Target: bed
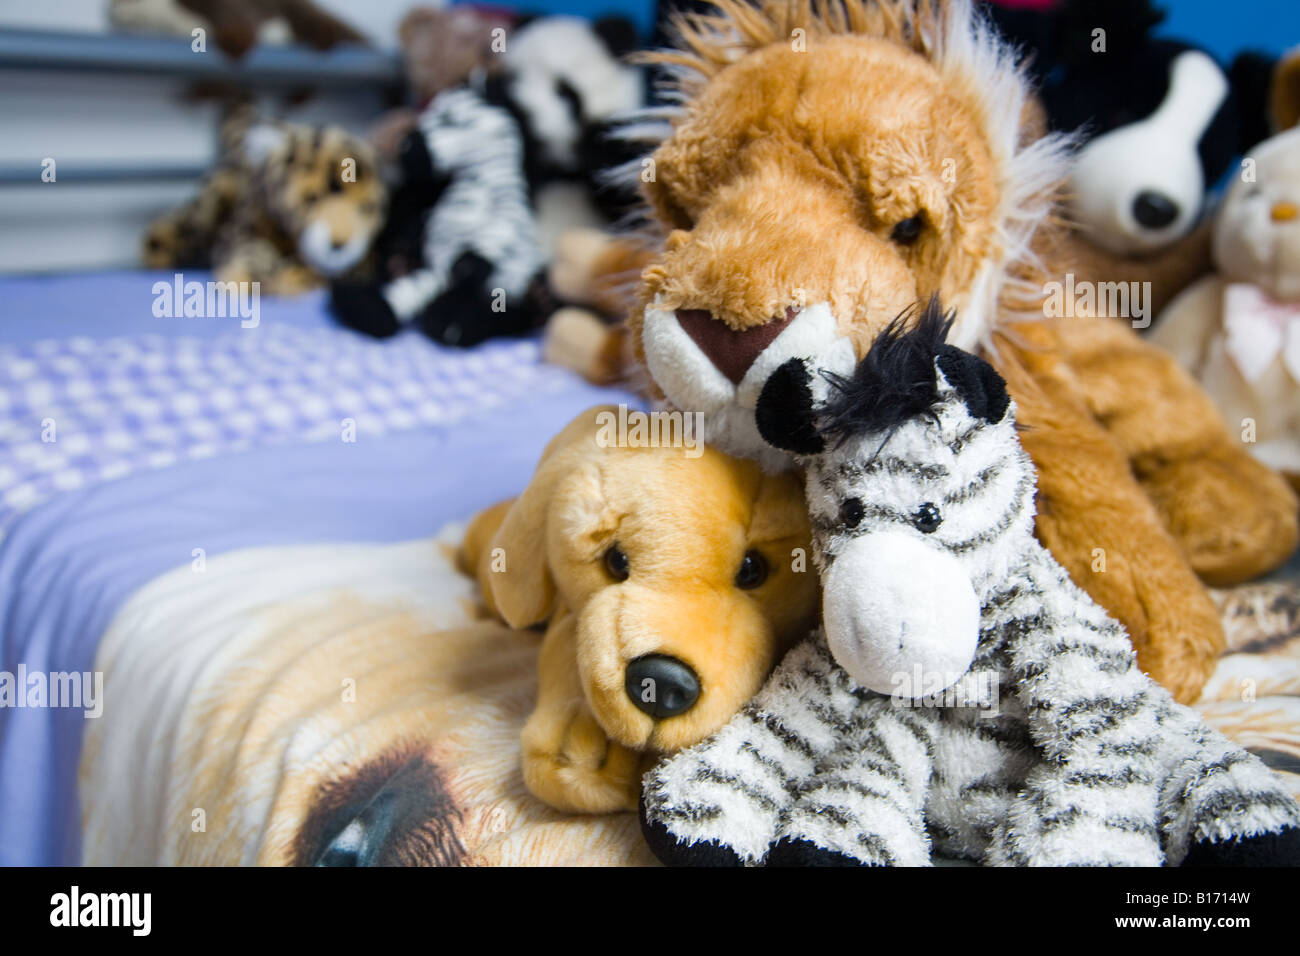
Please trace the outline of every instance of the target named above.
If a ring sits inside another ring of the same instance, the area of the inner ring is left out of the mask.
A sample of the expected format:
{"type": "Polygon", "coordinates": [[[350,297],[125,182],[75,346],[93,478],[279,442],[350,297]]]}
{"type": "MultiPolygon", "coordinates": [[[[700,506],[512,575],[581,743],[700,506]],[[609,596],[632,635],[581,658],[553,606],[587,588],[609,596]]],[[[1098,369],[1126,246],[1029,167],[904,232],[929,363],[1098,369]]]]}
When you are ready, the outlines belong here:
{"type": "MultiPolygon", "coordinates": [[[[483,619],[472,586],[453,566],[452,552],[465,518],[524,487],[544,443],[579,410],[601,402],[638,402],[630,393],[591,387],[565,371],[542,364],[535,339],[497,341],[467,352],[443,349],[415,335],[375,343],[333,325],[320,292],[289,300],[263,298],[255,327],[234,318],[160,318],[153,315],[154,284],[173,277],[136,272],[0,279],[0,702],[0,864],[314,864],[349,842],[370,862],[385,864],[642,864],[651,862],[631,815],[578,819],[553,812],[528,796],[518,772],[518,731],[532,704],[537,636],[483,619]]],[[[1300,794],[1300,572],[1295,563],[1273,580],[1218,594],[1232,644],[1199,706],[1212,722],[1265,758],[1300,794]]]]}

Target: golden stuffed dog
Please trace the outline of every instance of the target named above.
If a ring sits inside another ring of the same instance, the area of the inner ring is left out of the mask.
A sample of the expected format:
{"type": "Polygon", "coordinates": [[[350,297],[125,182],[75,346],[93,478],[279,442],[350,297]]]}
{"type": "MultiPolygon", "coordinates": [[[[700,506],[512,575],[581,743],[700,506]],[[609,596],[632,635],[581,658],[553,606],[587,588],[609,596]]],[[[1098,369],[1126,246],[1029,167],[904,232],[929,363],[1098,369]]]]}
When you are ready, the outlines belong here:
{"type": "Polygon", "coordinates": [[[719,0],[717,14],[680,19],[678,48],[649,58],[672,68],[682,105],[645,167],[642,187],[662,236],[662,252],[643,273],[639,305],[629,317],[630,334],[656,389],[669,406],[704,413],[710,444],[781,467],[781,457],[763,443],[753,422],[756,399],[770,372],[795,355],[845,375],[884,324],[935,293],[958,313],[952,343],[986,350],[1013,389],[1026,429],[1023,441],[1039,470],[1038,534],[1076,582],[1125,623],[1144,668],[1185,701],[1196,699],[1225,638],[1202,581],[1226,585],[1280,564],[1297,543],[1296,500],[1282,479],[1252,459],[1219,419],[1207,397],[1167,354],[1140,339],[1128,324],[1071,308],[1066,319],[1047,318],[1047,283],[1070,272],[1070,262],[1046,262],[1036,250],[1069,248],[1043,239],[1055,228],[1069,144],[1034,134],[1032,94],[1012,54],[965,0],[719,0]]]}
{"type": "Polygon", "coordinates": [[[519,498],[483,512],[471,523],[461,554],[461,567],[477,576],[489,606],[514,628],[549,622],[540,652],[538,702],[522,733],[524,781],[535,795],[558,810],[604,812],[634,808],[639,794],[641,752],[666,752],[694,744],[724,724],[758,690],[782,651],[816,624],[818,579],[807,564],[809,529],[801,485],[792,474],[765,475],[756,464],[701,447],[694,458],[681,447],[620,447],[601,438],[608,407],[584,412],[547,446],[532,482],[519,498]]]}

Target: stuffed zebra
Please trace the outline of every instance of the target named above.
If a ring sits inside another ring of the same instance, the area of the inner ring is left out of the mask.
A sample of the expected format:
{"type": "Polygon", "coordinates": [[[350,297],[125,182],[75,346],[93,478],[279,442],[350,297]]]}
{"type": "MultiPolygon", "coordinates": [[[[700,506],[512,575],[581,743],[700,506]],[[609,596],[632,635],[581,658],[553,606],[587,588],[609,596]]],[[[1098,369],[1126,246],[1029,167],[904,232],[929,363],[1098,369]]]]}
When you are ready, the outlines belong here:
{"type": "Polygon", "coordinates": [[[438,93],[420,115],[417,127],[402,142],[403,189],[393,198],[389,227],[378,243],[382,282],[336,282],[331,289],[334,311],[346,325],[377,336],[388,336],[413,323],[443,344],[469,346],[492,336],[518,334],[538,326],[553,308],[546,291],[543,254],[523,169],[523,142],[517,123],[506,109],[491,104],[469,86],[438,93]],[[399,249],[404,240],[413,250],[399,249]]]}
{"type": "Polygon", "coordinates": [[[642,830],[662,861],[678,864],[927,865],[933,853],[999,865],[1132,865],[1300,862],[1300,808],[1264,764],[1211,729],[1138,669],[1125,631],[1086,595],[1033,537],[1035,472],[1017,439],[1014,410],[1001,377],[983,361],[944,343],[950,322],[933,300],[912,329],[899,320],[884,331],[847,381],[792,358],[767,381],[756,409],[760,434],[804,464],[816,563],[823,585],[823,628],[787,655],[758,696],[714,737],[664,760],[644,778],[642,830]]]}

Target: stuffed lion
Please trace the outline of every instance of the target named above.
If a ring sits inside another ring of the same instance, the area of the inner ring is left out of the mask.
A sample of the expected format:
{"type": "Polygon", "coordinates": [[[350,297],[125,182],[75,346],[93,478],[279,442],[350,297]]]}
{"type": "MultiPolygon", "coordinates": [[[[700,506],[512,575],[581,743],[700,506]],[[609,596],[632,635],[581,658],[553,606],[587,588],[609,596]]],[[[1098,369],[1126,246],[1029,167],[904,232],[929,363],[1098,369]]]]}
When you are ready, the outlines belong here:
{"type": "Polygon", "coordinates": [[[847,373],[882,327],[935,292],[957,310],[951,343],[988,354],[1010,385],[1040,478],[1037,533],[1077,583],[1125,624],[1144,668],[1185,702],[1196,699],[1225,638],[1202,581],[1227,585],[1272,569],[1294,549],[1298,537],[1296,499],[1282,478],[1252,459],[1196,384],[1164,353],[1140,339],[1130,324],[1090,314],[1086,301],[1071,302],[1067,318],[1049,319],[1044,304],[1048,282],[1071,271],[1071,264],[1038,253],[1071,245],[1053,240],[1070,143],[1035,132],[1032,94],[1014,56],[966,0],[716,0],[716,13],[680,18],[678,48],[652,55],[675,78],[681,103],[642,174],[644,192],[660,229],[661,252],[644,273],[628,329],[658,397],[669,405],[705,413],[706,441],[783,468],[754,427],[754,404],[771,371],[793,356],[817,358],[825,369],[847,373]]]}

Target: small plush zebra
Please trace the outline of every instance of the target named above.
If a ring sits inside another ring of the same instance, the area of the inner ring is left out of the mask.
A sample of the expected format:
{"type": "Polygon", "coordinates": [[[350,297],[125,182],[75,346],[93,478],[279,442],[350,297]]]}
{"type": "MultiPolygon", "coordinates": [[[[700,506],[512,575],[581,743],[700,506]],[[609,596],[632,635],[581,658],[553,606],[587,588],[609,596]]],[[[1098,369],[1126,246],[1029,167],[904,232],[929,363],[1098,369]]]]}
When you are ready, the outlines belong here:
{"type": "Polygon", "coordinates": [[[404,191],[396,197],[391,217],[407,216],[411,196],[427,197],[415,205],[430,207],[426,215],[417,209],[418,267],[379,284],[336,283],[332,290],[335,309],[346,324],[375,335],[390,335],[413,322],[445,345],[470,345],[496,335],[516,334],[534,327],[549,313],[544,274],[545,262],[524,171],[523,139],[515,118],[505,108],[491,104],[472,88],[462,86],[439,93],[420,114],[417,126],[401,144],[404,191]]]}
{"type": "Polygon", "coordinates": [[[1001,865],[1132,865],[1300,862],[1300,808],[1264,764],[1208,727],[1142,672],[1123,629],[1087,596],[1033,537],[1035,472],[1017,437],[1013,408],[1003,381],[987,363],[944,343],[950,321],[933,301],[911,329],[897,321],[878,338],[849,381],[795,358],[772,374],[757,405],[758,425],[766,441],[794,453],[805,469],[816,562],[823,584],[823,628],[787,655],[758,696],[715,736],[662,762],[644,778],[643,831],[662,861],[681,864],[927,865],[933,853],[1001,865]]]}

